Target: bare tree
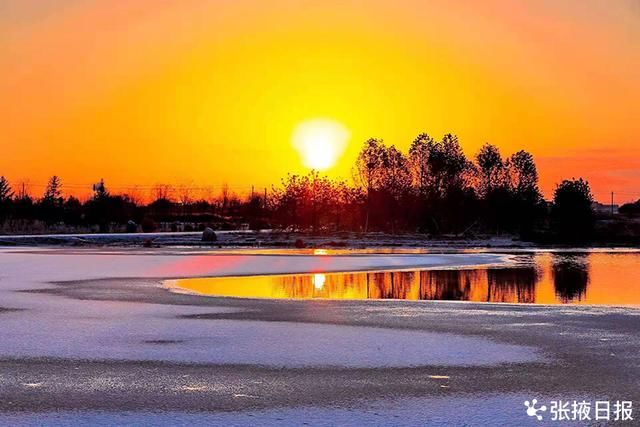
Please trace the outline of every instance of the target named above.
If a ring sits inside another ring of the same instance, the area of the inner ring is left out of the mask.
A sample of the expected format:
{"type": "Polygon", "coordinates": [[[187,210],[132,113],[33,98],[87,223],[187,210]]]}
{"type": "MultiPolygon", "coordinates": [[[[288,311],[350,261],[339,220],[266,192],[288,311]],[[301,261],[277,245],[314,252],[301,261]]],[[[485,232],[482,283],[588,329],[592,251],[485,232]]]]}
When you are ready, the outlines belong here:
{"type": "Polygon", "coordinates": [[[193,190],[192,186],[191,186],[187,184],[182,184],[177,188],[178,194],[179,202],[184,206],[188,205],[192,200],[193,190]]]}
{"type": "Polygon", "coordinates": [[[508,161],[510,178],[512,188],[519,194],[534,194],[539,196],[538,177],[538,173],[533,156],[529,153],[523,150],[521,150],[511,156],[508,161]]]}
{"type": "Polygon", "coordinates": [[[414,140],[409,150],[409,159],[414,179],[414,182],[419,194],[424,197],[426,196],[432,184],[432,180],[430,158],[435,142],[428,134],[422,133],[414,140]]]}
{"type": "Polygon", "coordinates": [[[383,167],[380,179],[384,195],[383,196],[390,203],[386,203],[387,209],[387,217],[391,222],[391,231],[395,232],[399,209],[403,197],[407,195],[411,190],[412,179],[408,160],[402,152],[398,150],[393,145],[384,149],[382,159],[383,167]]]}
{"type": "Polygon", "coordinates": [[[378,187],[383,169],[384,146],[382,140],[373,138],[369,138],[365,143],[356,160],[356,178],[358,183],[365,189],[367,196],[366,216],[364,230],[366,233],[368,230],[369,220],[371,205],[371,197],[372,191],[378,187]]]}
{"type": "Polygon", "coordinates": [[[473,165],[466,157],[459,143],[457,136],[450,134],[445,134],[442,140],[433,145],[429,157],[429,168],[431,176],[431,191],[436,197],[441,198],[454,191],[462,189],[468,185],[469,177],[473,169],[473,165]]]}
{"type": "Polygon", "coordinates": [[[127,189],[127,192],[125,196],[134,204],[136,205],[140,205],[143,201],[143,197],[141,192],[138,186],[133,186],[127,189]]]}
{"type": "Polygon", "coordinates": [[[391,193],[395,198],[406,192],[411,186],[411,177],[408,160],[402,152],[397,149],[393,145],[383,150],[382,163],[382,167],[380,179],[381,186],[391,193]]]}
{"type": "Polygon", "coordinates": [[[167,184],[156,184],[153,189],[153,197],[155,197],[155,200],[171,200],[171,198],[173,193],[173,189],[171,185],[167,184]]]}
{"type": "Polygon", "coordinates": [[[486,196],[496,189],[505,185],[505,178],[506,166],[501,156],[499,149],[495,146],[487,143],[488,144],[483,145],[476,156],[480,177],[480,193],[486,196]]]}
{"type": "Polygon", "coordinates": [[[226,182],[222,184],[221,193],[221,199],[222,211],[226,213],[227,207],[228,209],[230,199],[229,194],[229,189],[228,182],[227,184],[226,182]]]}

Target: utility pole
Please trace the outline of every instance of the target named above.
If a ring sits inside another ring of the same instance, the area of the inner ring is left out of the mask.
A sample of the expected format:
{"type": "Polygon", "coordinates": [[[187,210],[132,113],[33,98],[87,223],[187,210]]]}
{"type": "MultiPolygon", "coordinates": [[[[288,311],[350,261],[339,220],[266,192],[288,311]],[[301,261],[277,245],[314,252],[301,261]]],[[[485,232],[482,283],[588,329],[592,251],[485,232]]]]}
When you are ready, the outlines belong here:
{"type": "Polygon", "coordinates": [[[612,190],[611,195],[611,215],[613,218],[614,214],[614,193],[612,190]]]}

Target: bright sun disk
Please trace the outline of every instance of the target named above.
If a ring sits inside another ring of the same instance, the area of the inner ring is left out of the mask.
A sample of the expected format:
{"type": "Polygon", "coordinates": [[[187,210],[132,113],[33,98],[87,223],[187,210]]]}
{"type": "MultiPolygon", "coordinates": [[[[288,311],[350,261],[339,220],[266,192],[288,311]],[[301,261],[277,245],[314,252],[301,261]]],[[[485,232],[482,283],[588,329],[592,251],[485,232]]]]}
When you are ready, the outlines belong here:
{"type": "Polygon", "coordinates": [[[325,170],[333,166],[345,150],[350,134],[348,130],[340,123],[336,121],[328,119],[312,119],[300,123],[294,130],[292,139],[293,145],[299,153],[305,166],[318,170],[325,170]]]}

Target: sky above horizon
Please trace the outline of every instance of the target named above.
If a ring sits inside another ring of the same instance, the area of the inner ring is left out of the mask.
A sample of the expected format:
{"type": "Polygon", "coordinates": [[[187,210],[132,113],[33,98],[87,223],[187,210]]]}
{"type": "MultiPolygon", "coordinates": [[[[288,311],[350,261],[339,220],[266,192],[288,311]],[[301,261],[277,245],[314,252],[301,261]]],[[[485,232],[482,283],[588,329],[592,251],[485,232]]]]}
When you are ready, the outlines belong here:
{"type": "Polygon", "coordinates": [[[295,1],[291,0],[135,0],[121,3],[108,0],[0,0],[0,137],[1,143],[0,172],[15,185],[26,180],[36,196],[53,173],[61,177],[67,193],[87,194],[89,184],[103,178],[112,189],[147,188],[159,183],[187,186],[220,188],[223,183],[240,193],[277,184],[284,175],[309,170],[292,142],[294,129],[307,121],[320,119],[338,122],[349,132],[343,155],[325,172],[330,176],[350,179],[352,166],[364,139],[375,136],[406,151],[415,136],[424,131],[438,139],[448,132],[457,134],[467,155],[472,158],[484,142],[494,143],[506,156],[522,148],[536,156],[543,191],[547,197],[561,179],[581,176],[588,180],[596,197],[605,202],[614,190],[617,202],[640,199],[640,2],[634,0],[604,1],[591,0],[485,1],[480,8],[476,1],[354,0],[295,1]]]}

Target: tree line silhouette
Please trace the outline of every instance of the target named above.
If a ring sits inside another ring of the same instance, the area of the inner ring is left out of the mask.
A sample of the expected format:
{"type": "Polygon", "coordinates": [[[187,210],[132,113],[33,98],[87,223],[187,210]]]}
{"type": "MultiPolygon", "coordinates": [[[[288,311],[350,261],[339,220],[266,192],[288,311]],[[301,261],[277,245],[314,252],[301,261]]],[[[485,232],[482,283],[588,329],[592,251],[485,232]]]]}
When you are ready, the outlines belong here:
{"type": "Polygon", "coordinates": [[[448,133],[439,141],[424,133],[417,136],[406,153],[375,138],[365,141],[354,164],[352,182],[332,179],[313,170],[305,175],[289,175],[270,191],[241,198],[226,191],[210,200],[194,200],[187,195],[172,198],[168,187],[159,186],[153,201],[145,204],[126,194],[111,194],[103,180],[94,186],[92,196],[83,202],[71,195],[64,197],[64,185],[58,176],[52,176],[42,196],[38,198],[23,191],[16,194],[5,177],[0,177],[0,230],[5,233],[55,230],[128,231],[153,231],[168,223],[171,229],[194,230],[210,227],[217,229],[232,229],[243,225],[252,229],[272,229],[326,233],[344,231],[401,233],[418,232],[432,236],[453,235],[472,237],[489,234],[514,234],[526,239],[588,240],[593,231],[594,221],[593,200],[588,183],[581,179],[565,180],[558,184],[551,203],[544,201],[538,185],[538,172],[533,156],[524,149],[505,157],[495,145],[485,144],[471,160],[466,156],[456,136],[448,133]]]}
{"type": "Polygon", "coordinates": [[[523,149],[505,158],[496,146],[485,143],[473,159],[466,157],[456,135],[446,134],[439,142],[423,132],[414,140],[406,154],[379,139],[368,139],[360,151],[353,169],[353,186],[344,181],[333,181],[313,171],[305,176],[289,175],[275,193],[271,222],[280,228],[292,228],[316,232],[345,230],[399,232],[418,232],[436,236],[447,234],[474,236],[485,234],[515,234],[525,239],[587,240],[592,236],[595,216],[592,206],[593,199],[588,183],[582,179],[569,179],[557,184],[551,204],[545,201],[540,191],[537,168],[532,155],[523,149]]]}

